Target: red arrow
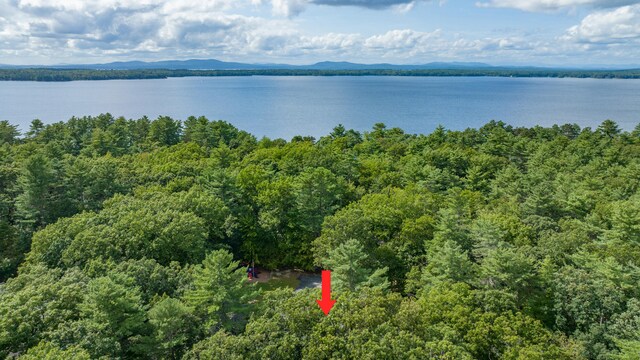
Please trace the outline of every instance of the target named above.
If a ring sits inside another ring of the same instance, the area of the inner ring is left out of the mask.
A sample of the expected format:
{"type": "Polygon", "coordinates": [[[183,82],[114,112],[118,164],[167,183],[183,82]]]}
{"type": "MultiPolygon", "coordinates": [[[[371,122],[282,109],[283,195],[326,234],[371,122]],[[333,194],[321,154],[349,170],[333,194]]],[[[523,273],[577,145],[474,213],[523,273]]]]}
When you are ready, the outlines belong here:
{"type": "Polygon", "coordinates": [[[330,311],[336,302],[336,300],[332,300],[330,295],[331,289],[331,271],[327,270],[322,270],[322,300],[316,300],[318,304],[324,313],[328,315],[330,311]]]}

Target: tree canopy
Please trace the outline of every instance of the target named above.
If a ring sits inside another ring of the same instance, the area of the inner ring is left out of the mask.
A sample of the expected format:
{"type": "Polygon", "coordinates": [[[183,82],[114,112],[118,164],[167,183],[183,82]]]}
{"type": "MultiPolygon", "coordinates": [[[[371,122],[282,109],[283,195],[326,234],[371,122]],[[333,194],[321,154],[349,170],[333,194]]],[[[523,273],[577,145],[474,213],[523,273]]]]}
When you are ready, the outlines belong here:
{"type": "Polygon", "coordinates": [[[629,133],[609,119],[593,130],[572,124],[524,129],[493,120],[477,130],[451,131],[439,126],[431,134],[415,135],[379,123],[364,133],[338,126],[320,139],[301,135],[290,140],[258,138],[226,122],[191,116],[183,122],[169,117],[130,119],[104,114],[48,124],[36,119],[24,135],[7,121],[0,122],[0,358],[299,359],[638,359],[640,341],[640,125],[629,133]],[[251,262],[264,269],[332,270],[335,305],[327,317],[316,305],[320,289],[295,290],[289,285],[266,286],[248,281],[245,264],[251,262]]]}

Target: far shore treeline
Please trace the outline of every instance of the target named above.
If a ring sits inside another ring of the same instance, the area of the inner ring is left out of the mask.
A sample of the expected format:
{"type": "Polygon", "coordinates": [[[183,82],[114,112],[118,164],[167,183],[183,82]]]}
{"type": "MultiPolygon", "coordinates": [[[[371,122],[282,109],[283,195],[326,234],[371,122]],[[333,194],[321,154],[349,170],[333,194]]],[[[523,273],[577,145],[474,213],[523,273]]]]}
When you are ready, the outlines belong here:
{"type": "Polygon", "coordinates": [[[431,77],[529,77],[552,78],[583,78],[606,79],[640,79],[640,69],[618,70],[583,70],[498,68],[462,69],[391,70],[382,69],[360,70],[322,70],[288,69],[234,70],[182,70],[160,69],[120,70],[64,69],[44,68],[22,68],[20,69],[0,69],[0,81],[54,81],[95,80],[137,79],[163,79],[173,77],[189,77],[200,76],[209,77],[232,76],[408,76],[431,77]]]}
{"type": "Polygon", "coordinates": [[[35,119],[24,135],[7,120],[0,121],[0,359],[205,359],[236,360],[281,359],[348,359],[575,360],[636,359],[640,349],[640,125],[625,132],[609,119],[593,129],[572,124],[525,128],[492,121],[481,127],[454,132],[438,126],[431,134],[412,134],[378,123],[365,133],[338,126],[321,138],[297,136],[290,140],[258,138],[226,122],[191,116],[183,122],[169,117],[128,119],[105,114],[48,124],[35,119]],[[332,297],[338,300],[328,317],[318,308],[319,288],[294,291],[295,285],[249,282],[242,262],[252,262],[264,269],[332,270],[332,297]]]}

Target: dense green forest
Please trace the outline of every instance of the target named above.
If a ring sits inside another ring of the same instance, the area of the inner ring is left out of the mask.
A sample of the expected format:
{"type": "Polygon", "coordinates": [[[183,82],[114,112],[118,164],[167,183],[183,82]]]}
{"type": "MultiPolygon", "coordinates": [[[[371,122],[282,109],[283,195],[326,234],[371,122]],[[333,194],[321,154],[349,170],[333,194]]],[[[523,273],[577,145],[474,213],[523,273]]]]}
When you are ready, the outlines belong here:
{"type": "Polygon", "coordinates": [[[536,77],[569,78],[624,79],[640,79],[640,69],[620,70],[584,70],[507,68],[451,69],[399,70],[374,69],[368,70],[317,70],[295,69],[230,70],[181,70],[159,69],[124,70],[56,69],[50,68],[28,68],[24,69],[0,69],[0,81],[63,81],[86,80],[139,79],[163,79],[173,77],[182,77],[203,76],[208,77],[231,76],[401,76],[444,77],[450,76],[457,77],[463,76],[474,77],[490,76],[495,77],[536,77]]]}
{"type": "Polygon", "coordinates": [[[297,136],[290,140],[258,138],[225,122],[192,117],[182,122],[166,117],[127,120],[106,114],[47,125],[36,119],[22,136],[7,120],[0,125],[0,358],[46,359],[638,359],[640,353],[640,125],[628,133],[607,119],[596,130],[571,124],[550,127],[516,128],[495,120],[478,129],[451,132],[440,126],[430,135],[412,135],[379,123],[364,134],[339,126],[322,138],[297,136]],[[338,300],[328,317],[317,307],[320,289],[260,288],[249,282],[240,261],[253,260],[266,269],[333,270],[333,297],[338,300]]]}

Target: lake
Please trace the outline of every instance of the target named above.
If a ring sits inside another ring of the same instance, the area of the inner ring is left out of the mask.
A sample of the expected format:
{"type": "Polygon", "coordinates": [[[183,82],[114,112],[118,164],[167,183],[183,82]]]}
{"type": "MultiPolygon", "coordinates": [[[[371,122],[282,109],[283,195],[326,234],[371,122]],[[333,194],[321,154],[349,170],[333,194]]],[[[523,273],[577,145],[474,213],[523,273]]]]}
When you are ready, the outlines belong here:
{"type": "Polygon", "coordinates": [[[514,126],[526,126],[576,123],[582,126],[596,127],[605,119],[615,120],[624,130],[630,130],[640,122],[640,80],[619,80],[535,78],[448,77],[283,77],[258,76],[254,77],[195,77],[152,80],[124,80],[57,82],[0,82],[0,120],[8,120],[26,131],[31,120],[37,117],[46,123],[66,120],[72,116],[95,115],[106,112],[134,119],[146,115],[152,118],[165,114],[180,119],[193,115],[225,120],[258,136],[291,138],[294,134],[323,136],[338,124],[361,131],[369,130],[375,122],[383,122],[390,127],[399,127],[410,133],[429,133],[440,123],[449,129],[460,130],[469,127],[479,127],[491,119],[502,120],[514,126]]]}

